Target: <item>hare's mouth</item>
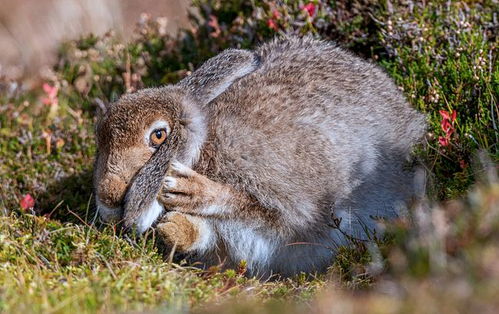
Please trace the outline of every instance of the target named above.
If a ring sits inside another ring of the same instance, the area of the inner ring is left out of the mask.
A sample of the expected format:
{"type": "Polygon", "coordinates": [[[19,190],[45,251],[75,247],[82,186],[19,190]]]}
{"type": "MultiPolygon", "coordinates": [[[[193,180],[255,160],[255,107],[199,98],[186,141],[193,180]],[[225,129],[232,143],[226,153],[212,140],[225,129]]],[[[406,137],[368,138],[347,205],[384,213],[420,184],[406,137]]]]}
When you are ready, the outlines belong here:
{"type": "MultiPolygon", "coordinates": [[[[146,210],[143,211],[134,224],[136,227],[138,232],[142,233],[149,228],[153,226],[158,219],[161,218],[164,213],[164,209],[162,205],[156,200],[154,200],[150,207],[146,210]]],[[[104,205],[97,197],[96,202],[97,212],[102,220],[107,223],[119,223],[123,221],[123,209],[120,207],[114,208],[104,205]]]]}
{"type": "Polygon", "coordinates": [[[97,197],[96,202],[97,211],[102,220],[109,223],[115,223],[119,222],[122,218],[122,209],[120,208],[113,208],[105,206],[97,197]]]}

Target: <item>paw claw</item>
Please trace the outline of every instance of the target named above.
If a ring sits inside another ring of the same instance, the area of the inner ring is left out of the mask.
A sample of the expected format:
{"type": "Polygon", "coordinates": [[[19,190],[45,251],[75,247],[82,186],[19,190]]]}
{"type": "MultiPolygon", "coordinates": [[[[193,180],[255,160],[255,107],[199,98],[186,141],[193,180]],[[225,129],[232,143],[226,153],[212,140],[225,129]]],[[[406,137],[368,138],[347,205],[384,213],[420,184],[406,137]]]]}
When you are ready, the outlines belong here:
{"type": "Polygon", "coordinates": [[[172,193],[165,193],[164,196],[166,199],[175,199],[176,197],[176,195],[172,193]]]}
{"type": "Polygon", "coordinates": [[[173,188],[176,187],[177,183],[177,182],[176,178],[169,176],[167,176],[164,181],[166,186],[169,188],[173,188]]]}

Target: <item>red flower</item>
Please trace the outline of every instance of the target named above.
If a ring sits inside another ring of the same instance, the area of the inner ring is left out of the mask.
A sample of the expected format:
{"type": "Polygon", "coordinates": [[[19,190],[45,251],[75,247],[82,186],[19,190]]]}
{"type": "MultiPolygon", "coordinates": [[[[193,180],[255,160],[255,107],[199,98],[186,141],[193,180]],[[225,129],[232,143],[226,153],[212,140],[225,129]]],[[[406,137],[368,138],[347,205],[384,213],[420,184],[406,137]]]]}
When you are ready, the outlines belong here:
{"type": "Polygon", "coordinates": [[[461,168],[463,169],[467,168],[468,165],[467,164],[464,160],[460,160],[459,163],[461,168]]]}
{"type": "Polygon", "coordinates": [[[452,122],[454,122],[456,120],[457,116],[457,112],[454,110],[450,113],[444,110],[439,110],[440,115],[441,115],[444,120],[448,120],[452,122]]]}
{"type": "Polygon", "coordinates": [[[278,30],[278,27],[276,23],[273,19],[269,19],[267,22],[268,27],[276,31],[278,30]]]}
{"type": "Polygon", "coordinates": [[[444,147],[448,146],[450,143],[450,142],[449,138],[445,137],[439,136],[438,140],[440,145],[444,147]]]}
{"type": "Polygon", "coordinates": [[[454,126],[454,122],[456,121],[457,116],[457,112],[454,110],[450,112],[443,110],[439,110],[439,114],[442,116],[441,127],[444,133],[445,133],[445,137],[441,136],[438,139],[441,146],[448,146],[450,143],[450,139],[455,130],[454,126]]]}
{"type": "Polygon", "coordinates": [[[451,129],[452,131],[452,126],[450,122],[448,121],[450,120],[444,119],[441,122],[441,126],[442,130],[446,133],[450,133],[451,129]]]}
{"type": "Polygon", "coordinates": [[[307,12],[309,16],[313,16],[315,13],[316,9],[316,5],[313,3],[309,3],[301,7],[301,9],[307,11],[307,12]]]}
{"type": "Polygon", "coordinates": [[[439,112],[443,119],[450,120],[450,117],[448,112],[444,110],[439,110],[439,112]]]}
{"type": "Polygon", "coordinates": [[[21,208],[24,210],[32,209],[33,208],[35,204],[35,200],[34,199],[30,194],[26,194],[21,200],[20,203],[21,208]]]}

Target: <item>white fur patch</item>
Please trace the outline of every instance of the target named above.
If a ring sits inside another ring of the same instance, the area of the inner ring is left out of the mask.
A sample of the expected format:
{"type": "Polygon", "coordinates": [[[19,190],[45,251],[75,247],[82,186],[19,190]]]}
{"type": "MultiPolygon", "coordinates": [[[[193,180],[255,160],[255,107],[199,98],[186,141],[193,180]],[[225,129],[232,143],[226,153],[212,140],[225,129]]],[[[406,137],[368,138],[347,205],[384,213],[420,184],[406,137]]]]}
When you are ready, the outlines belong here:
{"type": "Polygon", "coordinates": [[[141,214],[137,220],[136,226],[139,233],[142,233],[148,229],[156,220],[162,213],[164,209],[162,205],[156,200],[154,200],[150,207],[141,214]]]}
{"type": "Polygon", "coordinates": [[[212,248],[216,244],[215,241],[214,233],[211,226],[207,222],[207,220],[203,220],[198,217],[193,217],[194,219],[193,223],[195,222],[199,231],[199,239],[193,244],[192,249],[202,254],[206,252],[212,248]]]}
{"type": "Polygon", "coordinates": [[[262,269],[266,269],[271,262],[278,245],[275,239],[266,238],[257,231],[253,229],[255,227],[240,221],[224,221],[217,224],[220,235],[226,242],[229,253],[232,257],[233,260],[238,261],[244,260],[248,262],[248,270],[262,269]]]}
{"type": "Polygon", "coordinates": [[[194,171],[192,169],[177,161],[173,161],[171,165],[172,170],[173,170],[177,172],[182,175],[186,176],[190,176],[192,175],[194,171]]]}
{"type": "Polygon", "coordinates": [[[235,263],[244,259],[247,263],[250,276],[270,275],[274,271],[287,275],[291,275],[301,271],[323,271],[329,264],[334,254],[334,250],[340,245],[347,243],[343,234],[337,229],[332,229],[329,235],[325,235],[321,238],[312,233],[298,240],[287,240],[280,238],[278,233],[272,234],[270,229],[263,231],[264,226],[254,225],[245,221],[223,220],[214,221],[217,230],[227,246],[227,252],[235,263]]]}
{"type": "Polygon", "coordinates": [[[97,211],[102,219],[103,220],[110,223],[114,222],[118,222],[120,218],[120,209],[116,208],[112,208],[105,206],[97,197],[96,199],[97,211]]]}
{"type": "Polygon", "coordinates": [[[201,209],[201,213],[205,215],[211,215],[220,214],[224,212],[224,208],[223,206],[215,205],[211,205],[201,209]]]}

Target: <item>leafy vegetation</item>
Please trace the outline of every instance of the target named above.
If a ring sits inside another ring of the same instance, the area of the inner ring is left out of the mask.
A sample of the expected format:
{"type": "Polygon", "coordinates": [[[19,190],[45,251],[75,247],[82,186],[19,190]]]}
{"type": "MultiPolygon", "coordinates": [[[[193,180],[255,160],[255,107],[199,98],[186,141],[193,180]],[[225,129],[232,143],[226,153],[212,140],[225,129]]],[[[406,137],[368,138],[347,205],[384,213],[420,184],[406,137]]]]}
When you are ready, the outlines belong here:
{"type": "Polygon", "coordinates": [[[497,1],[384,1],[364,0],[342,1],[196,0],[197,14],[192,16],[193,26],[174,37],[166,35],[163,22],[143,16],[132,41],[125,44],[111,32],[103,37],[90,36],[65,43],[60,50],[58,61],[43,87],[27,90],[18,82],[0,81],[0,311],[83,312],[138,311],[142,310],[183,311],[192,308],[200,311],[233,312],[330,311],[347,307],[355,311],[422,311],[423,306],[429,311],[493,310],[497,303],[499,271],[496,262],[499,257],[499,187],[497,175],[499,125],[498,92],[499,87],[497,1]],[[341,249],[328,274],[312,277],[303,276],[266,282],[244,277],[244,265],[238,270],[197,270],[158,251],[154,234],[138,239],[126,238],[111,226],[103,226],[94,218],[91,174],[94,154],[93,127],[99,106],[142,87],[173,83],[186,76],[206,59],[229,47],[250,48],[279,34],[307,34],[331,40],[382,66],[395,80],[413,105],[428,115],[428,136],[417,152],[429,175],[429,200],[417,204],[407,219],[387,225],[387,236],[375,244],[359,243],[341,249]],[[479,166],[473,164],[478,150],[482,150],[479,166]],[[241,303],[233,306],[234,297],[241,303]]]}

